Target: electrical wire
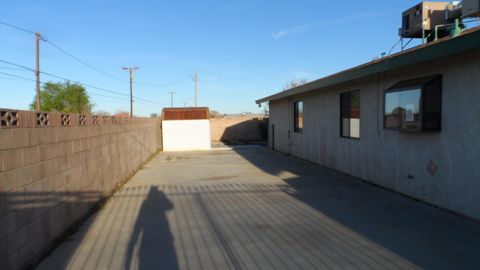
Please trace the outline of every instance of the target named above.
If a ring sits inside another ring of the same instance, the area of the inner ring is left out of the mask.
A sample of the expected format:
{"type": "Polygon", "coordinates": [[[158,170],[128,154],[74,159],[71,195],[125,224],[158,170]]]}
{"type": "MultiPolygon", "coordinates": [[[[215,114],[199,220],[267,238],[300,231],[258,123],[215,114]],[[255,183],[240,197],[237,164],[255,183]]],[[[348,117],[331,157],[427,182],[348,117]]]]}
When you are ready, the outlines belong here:
{"type": "Polygon", "coordinates": [[[37,81],[35,79],[31,79],[24,77],[9,73],[3,72],[0,71],[0,74],[10,76],[14,78],[21,79],[28,81],[35,81],[33,82],[37,81]]]}
{"type": "MultiPolygon", "coordinates": [[[[126,83],[129,83],[129,80],[122,79],[98,68],[90,64],[62,48],[58,45],[52,42],[45,37],[41,35],[41,40],[47,43],[59,51],[87,67],[112,79],[126,83]]],[[[143,85],[155,87],[162,87],[171,85],[183,81],[191,75],[181,77],[180,79],[171,82],[159,84],[143,82],[133,82],[133,84],[138,85],[143,85]]],[[[31,34],[35,35],[35,32],[18,26],[7,23],[3,21],[0,21],[0,24],[31,34]]]]}
{"type": "Polygon", "coordinates": [[[395,47],[396,47],[401,43],[402,39],[401,37],[398,42],[393,45],[389,51],[388,56],[390,56],[395,47]]]}
{"type": "Polygon", "coordinates": [[[4,76],[0,76],[0,79],[6,79],[10,80],[21,81],[21,79],[9,77],[4,76]]]}
{"type": "Polygon", "coordinates": [[[36,33],[32,31],[25,29],[21,27],[17,26],[1,21],[0,20],[0,24],[16,29],[21,31],[35,35],[36,33]]]}
{"type": "Polygon", "coordinates": [[[24,69],[29,70],[35,72],[35,69],[29,68],[29,67],[18,64],[4,60],[1,60],[0,58],[0,62],[6,64],[10,65],[24,69]]]}
{"type": "MultiPolygon", "coordinates": [[[[119,81],[126,83],[130,83],[130,81],[128,80],[122,79],[116,76],[110,74],[92,65],[70,53],[64,49],[50,41],[50,40],[45,39],[44,41],[71,58],[84,65],[110,78],[119,81]]],[[[159,84],[143,82],[138,82],[134,81],[133,84],[136,85],[143,85],[155,87],[162,87],[172,85],[177,83],[183,81],[191,75],[186,75],[177,80],[166,83],[159,84]]]]}
{"type": "Polygon", "coordinates": [[[0,66],[0,69],[8,70],[21,71],[25,72],[28,71],[28,72],[31,70],[26,70],[22,68],[16,68],[12,67],[0,66]]]}
{"type": "MultiPolygon", "coordinates": [[[[66,81],[71,81],[81,85],[102,91],[123,96],[130,97],[130,95],[128,94],[112,90],[85,83],[67,78],[47,72],[41,71],[41,74],[55,78],[66,81]]],[[[3,63],[35,72],[36,70],[32,68],[11,62],[0,59],[0,62],[3,63]]],[[[145,103],[153,104],[157,105],[161,105],[161,104],[157,102],[153,102],[149,100],[135,96],[132,97],[138,101],[142,101],[145,103]]]]}
{"type": "Polygon", "coordinates": [[[43,40],[47,43],[64,54],[75,60],[80,63],[104,75],[113,79],[123,82],[129,83],[129,81],[127,80],[122,79],[97,68],[95,66],[91,65],[79,58],[70,53],[54,43],[48,40],[43,40]]]}
{"type": "MultiPolygon", "coordinates": [[[[41,40],[47,43],[64,54],[84,65],[106,76],[119,81],[129,83],[129,81],[120,78],[110,74],[92,65],[70,53],[56,44],[52,42],[45,37],[41,36],[41,40]]],[[[128,94],[122,93],[108,89],[84,83],[66,78],[53,74],[46,72],[40,71],[40,73],[49,76],[67,81],[72,81],[79,84],[102,91],[125,96],[129,96],[128,94]]],[[[162,84],[157,84],[142,82],[134,82],[135,85],[144,85],[156,87],[162,87],[174,84],[182,81],[188,78],[190,75],[186,75],[177,80],[162,84]]],[[[35,32],[18,26],[7,23],[3,21],[0,21],[0,24],[4,25],[17,30],[34,35],[36,34],[35,32]]],[[[34,69],[24,66],[3,60],[0,60],[1,62],[31,71],[36,72],[34,69]]],[[[159,103],[155,102],[139,97],[134,96],[132,97],[138,101],[142,101],[143,104],[147,103],[151,104],[162,105],[159,103]]]]}
{"type": "MultiPolygon", "coordinates": [[[[31,81],[35,82],[36,80],[13,74],[5,72],[1,72],[0,70],[0,74],[12,77],[10,78],[4,78],[7,79],[14,79],[18,80],[31,81]]],[[[106,98],[115,99],[125,101],[131,101],[127,98],[119,97],[115,96],[111,96],[102,94],[96,93],[89,91],[86,92],[90,95],[97,96],[98,96],[106,98]]],[[[157,106],[159,105],[163,106],[166,104],[159,104],[161,103],[155,104],[154,104],[137,100],[134,99],[135,102],[141,103],[145,105],[153,105],[157,106]]],[[[45,85],[48,83],[43,82],[39,82],[43,85],[45,85]]]]}

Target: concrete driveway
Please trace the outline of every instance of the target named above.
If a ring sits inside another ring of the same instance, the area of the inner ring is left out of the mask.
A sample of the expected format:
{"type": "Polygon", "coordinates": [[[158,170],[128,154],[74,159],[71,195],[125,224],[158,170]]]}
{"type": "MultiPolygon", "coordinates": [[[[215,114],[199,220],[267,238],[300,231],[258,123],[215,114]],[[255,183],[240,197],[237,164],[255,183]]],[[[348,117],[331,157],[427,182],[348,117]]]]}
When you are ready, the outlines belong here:
{"type": "Polygon", "coordinates": [[[279,269],[480,269],[480,227],[478,223],[371,185],[296,158],[255,146],[200,152],[161,153],[144,167],[104,208],[94,215],[67,241],[59,247],[39,265],[39,269],[279,269]]]}

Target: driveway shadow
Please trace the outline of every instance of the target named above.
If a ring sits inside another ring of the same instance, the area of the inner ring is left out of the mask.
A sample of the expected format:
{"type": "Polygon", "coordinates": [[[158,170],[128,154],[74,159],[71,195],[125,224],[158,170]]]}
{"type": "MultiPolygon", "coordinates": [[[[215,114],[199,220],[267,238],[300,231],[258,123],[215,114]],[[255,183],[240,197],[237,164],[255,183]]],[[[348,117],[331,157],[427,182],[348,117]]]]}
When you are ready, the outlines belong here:
{"type": "Polygon", "coordinates": [[[424,269],[480,269],[480,227],[478,222],[451,213],[433,206],[364,182],[357,179],[295,157],[272,151],[264,147],[253,146],[251,147],[234,148],[235,152],[264,172],[281,179],[285,182],[284,192],[306,204],[312,208],[358,234],[424,269]]]}
{"type": "Polygon", "coordinates": [[[156,187],[150,187],[147,197],[142,204],[137,217],[128,245],[124,265],[125,269],[137,269],[141,270],[152,269],[166,269],[170,270],[178,269],[178,263],[173,241],[173,237],[171,233],[166,213],[173,208],[172,202],[156,187]]]}

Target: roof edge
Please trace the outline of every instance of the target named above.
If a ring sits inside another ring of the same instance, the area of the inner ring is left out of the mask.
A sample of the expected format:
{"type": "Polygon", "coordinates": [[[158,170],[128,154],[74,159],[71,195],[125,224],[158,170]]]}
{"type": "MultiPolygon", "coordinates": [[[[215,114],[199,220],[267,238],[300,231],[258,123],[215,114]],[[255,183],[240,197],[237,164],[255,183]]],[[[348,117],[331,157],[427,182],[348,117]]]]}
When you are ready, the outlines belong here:
{"type": "Polygon", "coordinates": [[[256,100],[256,104],[260,104],[268,101],[281,99],[287,97],[331,86],[383,72],[427,61],[447,56],[466,51],[471,49],[480,48],[480,27],[470,29],[466,30],[459,36],[452,38],[443,39],[415,47],[405,51],[360,65],[313,81],[303,85],[256,100]]]}

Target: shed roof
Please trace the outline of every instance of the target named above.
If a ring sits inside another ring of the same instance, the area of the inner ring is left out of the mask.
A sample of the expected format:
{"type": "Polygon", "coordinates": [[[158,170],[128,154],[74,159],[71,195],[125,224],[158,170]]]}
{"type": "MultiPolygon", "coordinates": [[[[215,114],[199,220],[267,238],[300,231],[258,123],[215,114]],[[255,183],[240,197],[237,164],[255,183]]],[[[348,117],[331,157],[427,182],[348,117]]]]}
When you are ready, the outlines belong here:
{"type": "Polygon", "coordinates": [[[276,100],[295,95],[327,87],[391,70],[435,59],[466,51],[471,49],[480,48],[480,27],[477,27],[465,30],[462,34],[456,37],[448,37],[422,45],[385,57],[330,75],[297,87],[284,91],[256,100],[257,105],[272,100],[276,100]]]}
{"type": "Polygon", "coordinates": [[[162,112],[162,119],[165,120],[192,120],[209,119],[209,108],[207,107],[188,107],[186,108],[164,108],[162,112]]]}

